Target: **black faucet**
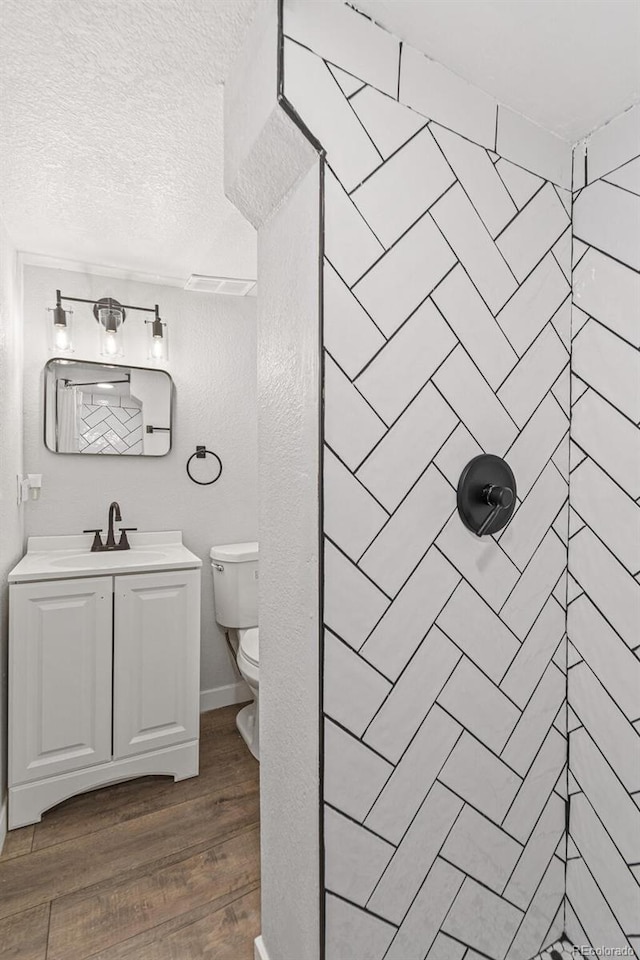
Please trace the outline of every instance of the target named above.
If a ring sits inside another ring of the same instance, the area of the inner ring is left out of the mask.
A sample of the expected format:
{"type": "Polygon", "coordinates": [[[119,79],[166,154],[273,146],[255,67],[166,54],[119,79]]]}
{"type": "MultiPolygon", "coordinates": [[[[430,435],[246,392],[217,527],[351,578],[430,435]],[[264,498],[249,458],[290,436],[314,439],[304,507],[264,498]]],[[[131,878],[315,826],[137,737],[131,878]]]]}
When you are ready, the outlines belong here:
{"type": "Polygon", "coordinates": [[[127,535],[128,531],[136,530],[138,528],[120,528],[120,538],[116,544],[114,533],[114,520],[121,523],[121,511],[118,502],[114,501],[110,504],[108,519],[108,531],[106,543],[103,543],[101,536],[102,528],[85,530],[84,533],[94,533],[94,538],[90,552],[101,552],[108,551],[129,550],[130,546],[127,535]]]}
{"type": "Polygon", "coordinates": [[[114,535],[114,517],[117,522],[121,522],[121,513],[119,504],[115,501],[110,504],[108,518],[108,532],[106,544],[106,550],[116,550],[116,545],[114,535]]]}

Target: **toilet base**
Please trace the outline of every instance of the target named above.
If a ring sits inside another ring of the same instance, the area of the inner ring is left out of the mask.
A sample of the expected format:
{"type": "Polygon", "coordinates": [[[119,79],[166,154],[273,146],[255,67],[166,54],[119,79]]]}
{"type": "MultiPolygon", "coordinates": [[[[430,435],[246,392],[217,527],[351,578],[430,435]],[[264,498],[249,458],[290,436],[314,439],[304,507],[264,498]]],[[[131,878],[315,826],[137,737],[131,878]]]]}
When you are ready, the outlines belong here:
{"type": "Polygon", "coordinates": [[[254,701],[240,710],[236,717],[236,725],[239,732],[253,756],[259,761],[259,732],[258,719],[256,715],[257,703],[254,699],[254,701]]]}

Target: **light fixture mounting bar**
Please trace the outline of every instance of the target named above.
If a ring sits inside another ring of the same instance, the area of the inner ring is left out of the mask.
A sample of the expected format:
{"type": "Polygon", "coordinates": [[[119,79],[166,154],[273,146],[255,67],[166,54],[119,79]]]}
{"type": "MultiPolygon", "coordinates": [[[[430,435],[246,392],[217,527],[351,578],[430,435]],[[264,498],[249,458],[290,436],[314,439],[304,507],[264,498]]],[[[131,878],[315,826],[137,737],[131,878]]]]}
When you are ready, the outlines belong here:
{"type": "MultiPolygon", "coordinates": [[[[57,289],[56,294],[58,303],[63,300],[73,302],[85,303],[95,305],[98,301],[92,299],[72,297],[61,295],[61,292],[57,289]]],[[[159,307],[157,304],[152,308],[148,308],[137,306],[118,303],[118,306],[123,309],[154,313],[158,316],[159,314],[159,307]]],[[[113,298],[104,298],[108,300],[113,298]]]]}

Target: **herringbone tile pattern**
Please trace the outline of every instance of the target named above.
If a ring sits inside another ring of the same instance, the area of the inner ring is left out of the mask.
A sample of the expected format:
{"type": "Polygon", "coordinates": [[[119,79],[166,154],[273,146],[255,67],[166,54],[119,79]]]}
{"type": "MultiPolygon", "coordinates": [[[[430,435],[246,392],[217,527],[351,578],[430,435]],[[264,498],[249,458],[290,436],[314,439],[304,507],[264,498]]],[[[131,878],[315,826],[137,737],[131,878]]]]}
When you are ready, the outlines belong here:
{"type": "Polygon", "coordinates": [[[80,411],[79,434],[79,447],[81,453],[118,454],[131,455],[143,453],[142,422],[142,409],[138,407],[83,402],[80,411]]]}
{"type": "Polygon", "coordinates": [[[528,960],[562,935],[564,924],[566,753],[566,595],[570,309],[570,195],[342,73],[288,39],[284,49],[287,96],[327,149],[324,283],[325,409],[324,508],[325,553],[324,772],[327,960],[434,960],[485,957],[495,960],[528,960]],[[467,461],[482,450],[506,457],[516,472],[520,497],[512,523],[500,536],[479,541],[464,528],[456,512],[456,483],[467,461]]]}
{"type": "Polygon", "coordinates": [[[569,638],[570,824],[567,877],[567,930],[576,944],[640,951],[640,578],[640,278],[640,158],[636,157],[575,193],[574,294],[569,570],[568,634],[569,638]]]}

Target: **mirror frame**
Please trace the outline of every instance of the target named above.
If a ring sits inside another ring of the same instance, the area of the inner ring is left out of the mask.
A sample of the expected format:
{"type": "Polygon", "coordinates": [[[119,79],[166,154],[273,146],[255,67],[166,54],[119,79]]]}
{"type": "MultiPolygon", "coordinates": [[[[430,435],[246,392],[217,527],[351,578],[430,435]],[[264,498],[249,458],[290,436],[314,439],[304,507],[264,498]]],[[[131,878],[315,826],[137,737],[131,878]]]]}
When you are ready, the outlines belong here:
{"type": "MultiPolygon", "coordinates": [[[[131,364],[115,364],[103,363],[99,361],[72,359],[68,357],[53,357],[46,362],[43,371],[43,392],[44,396],[43,411],[43,441],[45,449],[55,455],[64,455],[86,457],[81,451],[64,451],[52,450],[48,447],[46,438],[47,432],[47,398],[46,379],[50,366],[58,362],[85,364],[98,367],[119,370],[141,370],[150,371],[165,375],[169,382],[169,447],[166,452],[158,455],[144,454],[136,454],[126,459],[134,460],[138,457],[145,457],[151,459],[159,459],[166,456],[172,451],[173,443],[174,419],[173,415],[174,397],[174,382],[169,372],[163,369],[154,367],[144,367],[131,364]]],[[[101,454],[92,454],[98,456],[101,454]]]]}

